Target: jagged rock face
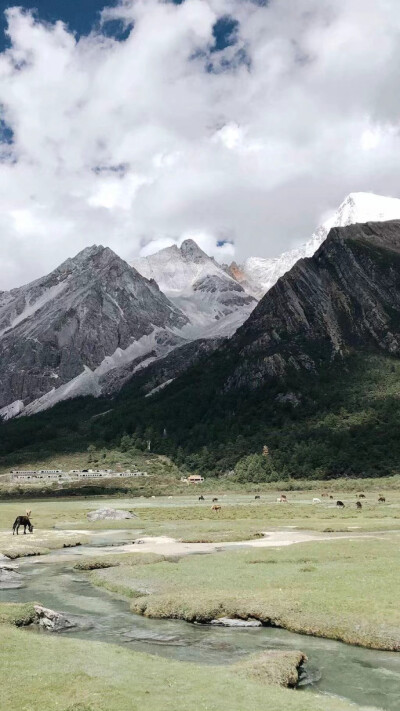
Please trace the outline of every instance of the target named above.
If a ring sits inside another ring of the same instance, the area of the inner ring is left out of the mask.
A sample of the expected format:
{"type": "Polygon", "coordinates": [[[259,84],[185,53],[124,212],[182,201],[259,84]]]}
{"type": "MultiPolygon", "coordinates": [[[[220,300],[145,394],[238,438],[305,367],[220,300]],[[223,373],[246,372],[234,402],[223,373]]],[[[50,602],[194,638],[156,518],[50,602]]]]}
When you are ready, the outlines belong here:
{"type": "Polygon", "coordinates": [[[224,342],[223,338],[195,340],[177,347],[165,356],[156,360],[135,372],[132,371],[132,365],[111,371],[101,378],[100,382],[103,394],[109,395],[118,390],[128,383],[130,388],[137,388],[140,394],[147,397],[155,393],[170,383],[189,368],[214,351],[224,342]]]}
{"type": "Polygon", "coordinates": [[[94,369],[118,349],[123,350],[142,337],[151,334],[155,327],[166,329],[182,328],[188,320],[160,291],[156,284],[145,279],[108,248],[94,246],[84,250],[74,258],[68,260],[46,277],[0,296],[0,357],[1,369],[0,408],[20,399],[26,403],[75,378],[86,368],[94,369]]]}
{"type": "Polygon", "coordinates": [[[283,276],[260,302],[248,320],[229,342],[226,347],[234,357],[235,365],[225,382],[224,388],[256,387],[271,378],[284,377],[290,369],[312,371],[353,349],[378,349],[394,355],[400,356],[400,221],[361,224],[333,229],[324,243],[312,258],[300,260],[291,271],[283,276]]]}
{"type": "Polygon", "coordinates": [[[134,260],[132,264],[145,277],[154,279],[162,290],[175,305],[187,315],[193,327],[191,333],[197,338],[208,335],[210,326],[215,326],[214,335],[230,335],[246,320],[257,301],[221,266],[201,250],[193,240],[189,239],[183,242],[180,248],[173,246],[162,250],[151,256],[134,260]]]}

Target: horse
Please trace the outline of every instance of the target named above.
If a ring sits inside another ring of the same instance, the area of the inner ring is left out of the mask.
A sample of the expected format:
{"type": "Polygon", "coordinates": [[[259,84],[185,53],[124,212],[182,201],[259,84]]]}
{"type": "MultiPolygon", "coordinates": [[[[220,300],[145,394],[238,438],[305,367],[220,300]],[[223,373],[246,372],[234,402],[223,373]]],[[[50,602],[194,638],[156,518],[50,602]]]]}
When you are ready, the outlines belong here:
{"type": "Polygon", "coordinates": [[[33,526],[30,521],[30,519],[26,516],[18,516],[15,520],[15,521],[12,528],[14,536],[15,531],[18,536],[19,528],[20,526],[24,526],[24,534],[26,534],[26,528],[28,528],[29,532],[32,533],[33,531],[33,526]]]}
{"type": "Polygon", "coordinates": [[[344,508],[345,506],[345,505],[342,501],[338,500],[336,503],[336,506],[340,508],[344,508]]]}
{"type": "Polygon", "coordinates": [[[218,501],[218,498],[216,497],[215,496],[212,500],[213,503],[218,501]]]}
{"type": "Polygon", "coordinates": [[[282,494],[281,495],[277,500],[277,502],[282,503],[288,503],[286,495],[282,494]]]}
{"type": "Polygon", "coordinates": [[[198,498],[199,501],[203,501],[205,500],[203,495],[200,495],[198,498]]]}
{"type": "Polygon", "coordinates": [[[255,498],[255,500],[259,500],[261,497],[258,495],[256,495],[255,498]]]}
{"type": "Polygon", "coordinates": [[[362,493],[358,495],[358,498],[366,498],[365,494],[362,493]]]}
{"type": "Polygon", "coordinates": [[[362,503],[359,501],[357,501],[356,504],[356,508],[358,509],[362,509],[362,503]]]}
{"type": "Polygon", "coordinates": [[[211,509],[213,511],[219,512],[221,509],[221,505],[216,505],[214,504],[211,509]]]}
{"type": "Polygon", "coordinates": [[[316,504],[321,503],[321,499],[320,499],[316,497],[314,497],[313,500],[313,504],[316,504]]]}
{"type": "Polygon", "coordinates": [[[380,503],[385,503],[386,500],[384,496],[379,496],[378,501],[380,503]]]}

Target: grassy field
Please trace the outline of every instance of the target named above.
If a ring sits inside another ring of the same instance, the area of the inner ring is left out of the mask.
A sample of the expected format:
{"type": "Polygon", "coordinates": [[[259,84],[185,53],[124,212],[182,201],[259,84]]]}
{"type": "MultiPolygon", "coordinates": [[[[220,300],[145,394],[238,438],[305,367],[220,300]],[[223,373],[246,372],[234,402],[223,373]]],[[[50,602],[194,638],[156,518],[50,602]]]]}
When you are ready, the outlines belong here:
{"type": "MultiPolygon", "coordinates": [[[[128,650],[109,644],[37,634],[5,624],[0,626],[0,661],[3,678],[1,693],[1,705],[2,711],[96,711],[205,711],[263,711],[267,708],[276,711],[351,711],[355,705],[340,700],[281,688],[268,682],[268,674],[261,673],[264,660],[251,660],[240,667],[213,667],[173,661],[128,650]]],[[[285,672],[286,659],[283,666],[269,664],[269,673],[273,673],[278,684],[285,672]]]]}
{"type": "Polygon", "coordinates": [[[400,530],[400,490],[382,488],[376,492],[366,492],[362,511],[357,511],[355,494],[342,489],[333,490],[334,499],[322,498],[322,504],[311,504],[316,491],[298,491],[288,494],[289,504],[278,504],[276,500],[281,491],[273,490],[263,493],[257,502],[253,495],[234,492],[222,493],[220,489],[216,494],[222,509],[217,513],[211,510],[213,494],[206,494],[206,501],[198,502],[198,489],[185,496],[146,498],[79,498],[56,500],[47,499],[43,500],[27,499],[22,502],[12,500],[0,502],[0,553],[3,545],[34,545],[41,538],[46,538],[50,545],[52,537],[57,548],[60,541],[61,530],[69,531],[127,529],[132,531],[132,539],[139,535],[164,535],[190,542],[216,542],[248,540],[259,537],[263,531],[288,527],[323,532],[365,532],[400,530]],[[137,518],[120,521],[106,521],[88,522],[87,513],[105,506],[124,509],[135,512],[137,518]],[[11,534],[11,526],[17,515],[24,514],[26,508],[32,509],[33,535],[15,538],[11,534]],[[345,509],[339,510],[335,504],[337,498],[345,502],[345,509]],[[381,492],[386,497],[386,503],[378,504],[378,496],[381,492]]]}
{"type": "Polygon", "coordinates": [[[166,536],[187,542],[213,543],[256,539],[262,537],[262,533],[269,530],[307,530],[319,532],[339,532],[356,533],[400,530],[400,492],[382,490],[387,500],[385,504],[377,504],[377,493],[368,493],[361,512],[355,509],[355,496],[344,491],[335,492],[335,498],[341,498],[347,507],[340,511],[331,500],[324,499],[322,504],[312,505],[313,492],[291,492],[288,505],[275,502],[279,491],[264,493],[261,500],[256,502],[252,495],[230,493],[226,496],[218,494],[222,509],[217,513],[211,510],[211,496],[204,502],[199,502],[195,491],[191,496],[169,498],[165,497],[125,499],[81,499],[13,501],[0,502],[0,552],[14,558],[26,555],[44,554],[55,549],[87,542],[89,531],[125,529],[131,531],[132,539],[142,536],[166,536]],[[88,521],[87,513],[101,506],[109,506],[134,511],[138,517],[121,521],[88,521]],[[27,507],[32,509],[33,534],[12,536],[11,526],[17,515],[24,514],[27,507]]]}
{"type": "Polygon", "coordinates": [[[98,456],[95,460],[86,452],[63,453],[56,456],[52,455],[24,459],[20,462],[16,459],[5,460],[0,457],[0,500],[61,497],[85,495],[94,496],[138,497],[143,496],[184,496],[190,494],[218,495],[222,492],[234,495],[257,494],[268,494],[275,491],[298,492],[313,492],[318,497],[323,492],[335,493],[337,491],[353,494],[361,491],[376,493],[383,491],[400,491],[400,475],[375,478],[345,478],[328,481],[289,479],[276,482],[257,484],[251,482],[241,483],[230,476],[224,476],[220,478],[205,475],[205,482],[199,486],[189,486],[179,480],[188,473],[182,471],[166,456],[140,452],[134,454],[111,449],[98,452],[98,456]],[[127,469],[145,471],[151,476],[142,478],[93,480],[89,481],[24,483],[10,481],[10,469],[20,467],[24,469],[60,469],[67,472],[72,469],[105,468],[121,471],[127,469]]]}
{"type": "Polygon", "coordinates": [[[20,528],[20,532],[18,536],[14,535],[8,531],[0,531],[0,553],[13,559],[25,556],[43,555],[59,548],[73,547],[85,543],[89,539],[85,535],[72,532],[68,532],[49,530],[37,530],[32,534],[23,534],[20,528]]]}
{"type": "MultiPolygon", "coordinates": [[[[223,615],[242,617],[252,616],[297,632],[318,635],[380,649],[400,649],[400,614],[396,599],[399,587],[400,491],[394,488],[367,489],[362,511],[355,510],[355,491],[339,487],[333,490],[334,500],[323,499],[321,504],[311,503],[316,490],[290,492],[288,505],[276,503],[279,490],[264,490],[259,501],[241,491],[215,491],[223,510],[218,515],[211,510],[211,496],[206,494],[206,502],[198,502],[198,488],[183,496],[148,498],[85,498],[0,502],[0,551],[12,556],[43,552],[81,541],[92,531],[109,529],[130,530],[133,539],[138,535],[165,535],[189,541],[218,541],[241,540],[259,536],[262,531],[298,528],[319,531],[371,532],[369,536],[350,540],[343,538],[275,548],[245,548],[209,554],[179,557],[138,552],[83,556],[76,565],[96,585],[131,599],[132,610],[152,617],[172,617],[203,622],[223,615]],[[134,511],[139,518],[110,522],[89,522],[86,514],[104,505],[134,511]],[[32,507],[33,535],[13,537],[10,528],[16,516],[27,509],[32,507]],[[333,502],[340,497],[346,504],[345,510],[338,510],[333,502]],[[386,498],[386,504],[376,502],[381,492],[386,498]]],[[[264,654],[229,667],[212,667],[173,661],[102,643],[41,634],[14,627],[32,620],[32,605],[0,605],[0,638],[0,663],[7,684],[2,687],[2,710],[41,711],[169,711],[266,711],[348,711],[355,706],[337,699],[280,688],[279,684],[293,681],[293,655],[270,658],[264,654]]]]}
{"type": "Polygon", "coordinates": [[[321,542],[313,542],[275,549],[246,549],[199,556],[187,556],[173,562],[161,560],[152,564],[131,566],[121,563],[116,567],[94,571],[90,574],[93,583],[133,598],[132,610],[151,617],[181,618],[190,621],[205,621],[222,616],[246,618],[251,617],[297,632],[330,638],[377,649],[400,650],[400,613],[395,592],[399,587],[400,535],[393,534],[380,539],[373,537],[353,540],[339,539],[321,542]]]}

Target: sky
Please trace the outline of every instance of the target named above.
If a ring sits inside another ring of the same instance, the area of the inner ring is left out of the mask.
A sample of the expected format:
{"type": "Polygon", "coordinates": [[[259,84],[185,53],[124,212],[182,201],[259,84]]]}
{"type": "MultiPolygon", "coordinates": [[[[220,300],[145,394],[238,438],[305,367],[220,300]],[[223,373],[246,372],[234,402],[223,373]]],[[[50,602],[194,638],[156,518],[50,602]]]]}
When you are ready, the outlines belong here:
{"type": "Polygon", "coordinates": [[[10,289],[44,274],[91,243],[107,245],[128,260],[191,237],[220,261],[241,261],[250,256],[273,257],[302,243],[350,192],[365,191],[400,197],[399,167],[400,163],[400,3],[396,0],[123,0],[107,4],[98,0],[30,0],[19,7],[0,1],[0,291],[10,289]]]}

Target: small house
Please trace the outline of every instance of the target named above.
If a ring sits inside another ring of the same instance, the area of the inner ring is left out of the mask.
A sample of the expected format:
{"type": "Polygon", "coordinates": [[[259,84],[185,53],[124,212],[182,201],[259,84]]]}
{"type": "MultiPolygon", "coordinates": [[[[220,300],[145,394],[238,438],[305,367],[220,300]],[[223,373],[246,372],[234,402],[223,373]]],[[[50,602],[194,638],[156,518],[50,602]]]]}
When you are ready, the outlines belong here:
{"type": "Polygon", "coordinates": [[[201,483],[204,482],[204,478],[202,476],[194,474],[195,475],[190,475],[187,479],[188,483],[195,484],[201,483]]]}

